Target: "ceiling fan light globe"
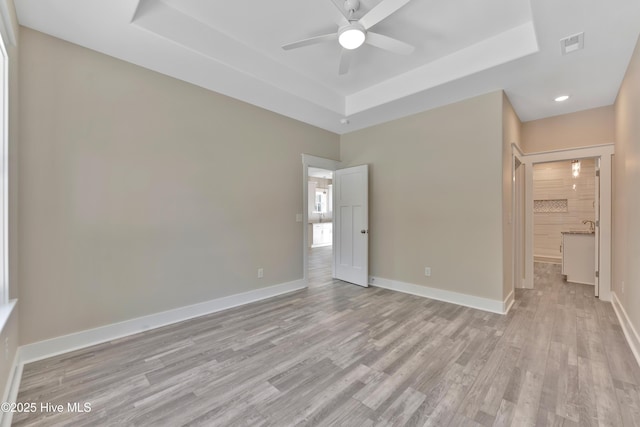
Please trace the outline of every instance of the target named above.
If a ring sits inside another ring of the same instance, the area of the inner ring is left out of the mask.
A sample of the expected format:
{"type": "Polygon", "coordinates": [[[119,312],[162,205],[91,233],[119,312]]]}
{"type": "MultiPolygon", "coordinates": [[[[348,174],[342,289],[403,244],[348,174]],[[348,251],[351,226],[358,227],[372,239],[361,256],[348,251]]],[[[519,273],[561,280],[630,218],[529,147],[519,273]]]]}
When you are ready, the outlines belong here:
{"type": "Polygon", "coordinates": [[[346,49],[351,50],[355,49],[361,46],[364,42],[366,37],[365,33],[362,29],[358,28],[348,28],[341,32],[338,39],[341,46],[346,49]]]}

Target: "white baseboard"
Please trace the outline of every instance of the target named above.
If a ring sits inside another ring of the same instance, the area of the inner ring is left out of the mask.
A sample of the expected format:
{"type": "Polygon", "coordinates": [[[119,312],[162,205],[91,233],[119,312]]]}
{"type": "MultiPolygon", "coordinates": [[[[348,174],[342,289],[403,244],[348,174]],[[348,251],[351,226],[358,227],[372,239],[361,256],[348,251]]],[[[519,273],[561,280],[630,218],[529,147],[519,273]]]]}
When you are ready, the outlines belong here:
{"type": "Polygon", "coordinates": [[[595,284],[594,283],[590,283],[582,281],[570,280],[567,275],[567,277],[566,281],[570,283],[585,285],[595,286],[595,284]]]}
{"type": "Polygon", "coordinates": [[[512,307],[515,302],[515,290],[512,290],[506,298],[503,304],[504,314],[508,314],[508,313],[512,307]]]}
{"type": "Polygon", "coordinates": [[[306,282],[302,279],[203,302],[141,317],[117,323],[107,325],[25,345],[20,348],[20,363],[28,363],[120,338],[175,323],[257,301],[302,289],[306,287],[306,282]]]}
{"type": "MultiPolygon", "coordinates": [[[[16,402],[23,369],[25,364],[94,345],[175,323],[242,305],[303,289],[307,286],[304,279],[294,281],[203,302],[141,317],[70,334],[22,346],[17,349],[6,388],[4,392],[3,402],[16,402]]],[[[12,412],[0,414],[0,427],[10,427],[12,419],[12,412]]]]}
{"type": "Polygon", "coordinates": [[[509,295],[505,301],[496,300],[435,288],[371,276],[369,284],[373,286],[437,300],[499,314],[506,314],[513,303],[513,292],[509,295]]]}
{"type": "Polygon", "coordinates": [[[562,257],[551,256],[545,255],[534,255],[534,262],[550,263],[555,264],[562,264],[562,257]]]}
{"type": "Polygon", "coordinates": [[[316,244],[311,246],[311,248],[316,248],[323,247],[332,246],[332,243],[324,243],[320,244],[316,244]]]}
{"type": "Polygon", "coordinates": [[[613,291],[611,292],[612,298],[612,305],[622,328],[624,334],[639,366],[640,364],[640,337],[619,300],[616,293],[613,291]]]}

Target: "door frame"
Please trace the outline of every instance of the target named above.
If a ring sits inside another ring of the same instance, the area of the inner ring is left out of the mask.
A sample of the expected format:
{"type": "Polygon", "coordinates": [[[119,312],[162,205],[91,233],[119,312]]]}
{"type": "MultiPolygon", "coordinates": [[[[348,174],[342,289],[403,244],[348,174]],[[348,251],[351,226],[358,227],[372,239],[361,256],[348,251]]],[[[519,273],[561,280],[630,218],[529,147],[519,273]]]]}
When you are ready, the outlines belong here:
{"type": "MultiPolygon", "coordinates": [[[[303,233],[303,278],[305,286],[308,286],[308,241],[309,237],[308,228],[308,219],[309,215],[308,208],[308,167],[314,167],[334,171],[340,168],[341,162],[334,160],[306,154],[302,154],[302,177],[303,199],[303,211],[302,215],[303,233]]],[[[335,264],[333,260],[333,256],[335,241],[335,234],[332,246],[332,277],[335,277],[335,264]]],[[[335,207],[335,190],[332,195],[333,201],[331,201],[335,207]]],[[[332,215],[332,225],[334,220],[332,215]]]]}
{"type": "Polygon", "coordinates": [[[522,214],[525,212],[525,180],[522,174],[518,174],[518,167],[523,168],[526,172],[526,165],[523,160],[524,154],[516,144],[512,143],[512,160],[511,164],[512,178],[512,201],[511,212],[512,234],[512,285],[511,289],[515,297],[515,288],[520,288],[524,287],[523,279],[525,270],[524,252],[524,244],[526,240],[524,223],[522,214]],[[518,162],[521,165],[517,166],[518,162]]]}
{"type": "Polygon", "coordinates": [[[534,229],[533,224],[533,165],[539,163],[562,161],[577,159],[600,158],[600,239],[599,244],[600,254],[599,277],[599,298],[604,301],[611,301],[611,277],[612,207],[612,157],[614,153],[614,144],[609,144],[602,145],[527,154],[522,157],[522,161],[526,165],[525,212],[525,278],[524,283],[526,288],[533,288],[533,269],[534,265],[533,248],[534,229]]]}

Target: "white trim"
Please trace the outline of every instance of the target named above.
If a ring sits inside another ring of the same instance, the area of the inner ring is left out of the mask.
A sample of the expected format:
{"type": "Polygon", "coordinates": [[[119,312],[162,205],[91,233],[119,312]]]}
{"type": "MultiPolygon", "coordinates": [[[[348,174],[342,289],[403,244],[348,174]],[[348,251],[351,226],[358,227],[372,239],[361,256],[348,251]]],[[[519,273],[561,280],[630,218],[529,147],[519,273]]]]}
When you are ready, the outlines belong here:
{"type": "MultiPolygon", "coordinates": [[[[519,193],[523,193],[521,185],[526,183],[517,181],[517,176],[516,159],[520,164],[520,168],[527,168],[522,160],[523,154],[516,143],[511,143],[512,150],[511,163],[511,210],[509,219],[511,223],[511,245],[511,261],[512,279],[511,290],[513,294],[516,287],[520,288],[523,284],[522,277],[517,277],[517,275],[523,276],[526,272],[523,249],[522,251],[524,232],[524,224],[522,224],[522,214],[518,219],[516,215],[519,211],[517,204],[518,195],[525,202],[525,196],[519,193]],[[517,267],[519,262],[523,262],[520,266],[521,270],[519,272],[517,267]],[[521,186],[519,192],[517,185],[521,186]]],[[[521,205],[519,209],[524,211],[525,207],[521,205]]]]}
{"type": "MultiPolygon", "coordinates": [[[[308,167],[314,167],[334,171],[340,168],[341,162],[334,160],[328,159],[307,154],[301,154],[302,159],[303,171],[302,176],[303,198],[302,224],[303,226],[303,243],[302,247],[303,255],[303,278],[305,285],[308,284],[308,250],[309,246],[308,220],[309,216],[308,207],[308,167]]],[[[335,277],[335,267],[332,262],[332,277],[335,277]]],[[[334,199],[332,203],[335,207],[335,190],[332,195],[334,199]]],[[[335,247],[335,234],[333,237],[332,246],[335,247]]],[[[332,226],[335,228],[335,224],[332,226]]]]}
{"type": "Polygon", "coordinates": [[[7,36],[9,42],[12,46],[16,46],[17,42],[16,39],[16,35],[8,5],[6,0],[2,0],[0,3],[0,30],[2,34],[7,36]]]}
{"type": "Polygon", "coordinates": [[[567,278],[566,282],[576,284],[586,285],[591,286],[595,286],[595,284],[593,283],[581,282],[583,281],[570,280],[567,278]]]}
{"type": "MultiPolygon", "coordinates": [[[[0,37],[0,43],[1,65],[0,75],[2,87],[1,91],[2,95],[0,101],[0,125],[1,129],[0,140],[0,224],[0,281],[0,304],[5,304],[9,301],[8,246],[8,190],[9,170],[8,159],[9,117],[8,113],[9,109],[9,60],[8,55],[3,37],[0,37]]],[[[5,12],[0,8],[0,13],[3,21],[6,17],[5,12]]],[[[0,1],[0,3],[6,6],[6,2],[0,1]]]]}
{"type": "Polygon", "coordinates": [[[16,305],[17,301],[18,300],[14,299],[5,304],[0,304],[0,332],[2,332],[16,305]]]}
{"type": "Polygon", "coordinates": [[[514,304],[515,302],[515,291],[513,288],[510,293],[506,298],[503,304],[503,310],[504,314],[508,314],[508,313],[514,304]]]}
{"type": "Polygon", "coordinates": [[[535,163],[551,161],[560,161],[565,160],[568,158],[575,158],[571,156],[577,151],[580,151],[586,153],[580,158],[598,157],[603,151],[613,153],[614,143],[604,143],[606,144],[601,144],[584,147],[568,148],[527,153],[525,154],[521,152],[524,156],[534,157],[539,156],[543,158],[543,160],[534,160],[535,163]],[[550,156],[556,159],[554,160],[547,160],[545,159],[550,156]]]}
{"type": "MultiPolygon", "coordinates": [[[[20,350],[19,347],[15,354],[12,364],[7,384],[3,396],[2,402],[16,402],[18,394],[24,363],[21,362],[20,350]]],[[[11,426],[13,415],[12,411],[4,413],[0,412],[0,427],[7,427],[11,426]]]]}
{"type": "Polygon", "coordinates": [[[620,302],[615,291],[612,291],[612,306],[622,328],[625,337],[630,347],[638,365],[640,365],[640,336],[633,325],[626,312],[623,305],[620,302]]]}
{"type": "Polygon", "coordinates": [[[517,151],[517,155],[519,158],[523,156],[524,156],[524,154],[522,150],[520,148],[517,143],[511,142],[512,150],[513,150],[517,151]]]}
{"type": "Polygon", "coordinates": [[[145,316],[121,322],[107,325],[25,345],[20,348],[21,363],[28,363],[120,338],[156,328],[202,316],[257,301],[302,289],[306,286],[303,279],[289,282],[216,299],[145,316]]]}
{"type": "Polygon", "coordinates": [[[320,244],[313,244],[312,243],[311,248],[316,248],[323,247],[332,246],[332,243],[324,243],[320,244]]]}
{"type": "Polygon", "coordinates": [[[525,215],[525,287],[533,289],[533,265],[534,261],[533,246],[533,165],[539,163],[588,158],[600,158],[600,235],[599,298],[604,301],[611,301],[611,236],[612,220],[611,216],[612,198],[612,157],[614,150],[614,144],[605,144],[594,146],[557,150],[537,153],[527,154],[522,157],[522,161],[526,164],[525,215]]]}
{"type": "Polygon", "coordinates": [[[534,256],[533,252],[534,248],[533,243],[534,230],[533,217],[533,165],[527,159],[526,155],[521,158],[525,163],[525,190],[524,201],[525,205],[524,238],[525,242],[524,253],[524,272],[523,287],[529,289],[534,289],[534,256]]]}
{"type": "Polygon", "coordinates": [[[307,154],[302,154],[302,162],[304,165],[328,170],[335,170],[339,168],[341,164],[340,162],[335,160],[329,159],[307,154]]]}
{"type": "Polygon", "coordinates": [[[496,300],[435,288],[371,276],[369,282],[371,286],[382,288],[427,298],[455,304],[472,308],[499,314],[506,314],[513,303],[515,293],[511,292],[504,301],[496,300]]]}
{"type": "Polygon", "coordinates": [[[547,255],[535,255],[534,253],[534,262],[557,264],[562,264],[562,257],[551,256],[547,255]]]}

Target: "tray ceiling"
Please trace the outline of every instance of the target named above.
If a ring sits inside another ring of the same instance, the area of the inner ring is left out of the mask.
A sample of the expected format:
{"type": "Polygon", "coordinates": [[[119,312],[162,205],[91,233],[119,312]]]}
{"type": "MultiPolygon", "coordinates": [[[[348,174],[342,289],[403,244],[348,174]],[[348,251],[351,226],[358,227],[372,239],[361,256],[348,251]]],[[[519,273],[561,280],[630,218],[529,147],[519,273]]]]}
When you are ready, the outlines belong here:
{"type": "MultiPolygon", "coordinates": [[[[185,0],[15,0],[20,24],[28,27],[338,133],[344,133],[498,89],[505,89],[520,118],[525,121],[613,103],[640,29],[640,5],[636,0],[562,0],[480,0],[413,0],[386,19],[371,29],[414,45],[416,50],[409,56],[398,55],[367,45],[355,50],[348,75],[337,75],[340,51],[337,41],[288,51],[281,49],[282,44],[335,31],[344,19],[332,0],[278,0],[254,2],[185,0]],[[560,51],[560,39],[579,32],[585,32],[585,49],[563,56],[560,51]],[[552,101],[557,94],[571,93],[571,99],[561,105],[552,101]]],[[[374,8],[381,0],[362,0],[356,18],[374,8]]]]}

